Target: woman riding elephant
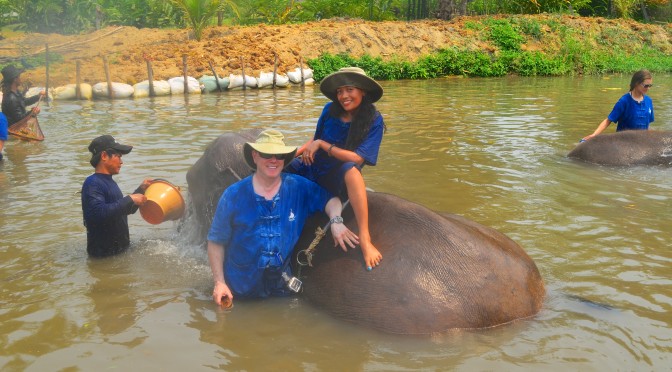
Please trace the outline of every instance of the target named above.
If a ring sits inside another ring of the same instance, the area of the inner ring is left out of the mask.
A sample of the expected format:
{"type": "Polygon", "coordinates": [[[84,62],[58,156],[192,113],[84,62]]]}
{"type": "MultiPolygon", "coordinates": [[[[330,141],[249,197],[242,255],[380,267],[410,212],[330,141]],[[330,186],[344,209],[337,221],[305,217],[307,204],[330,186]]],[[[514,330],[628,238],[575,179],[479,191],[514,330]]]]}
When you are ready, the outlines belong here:
{"type": "Polygon", "coordinates": [[[370,240],[368,206],[365,183],[361,171],[364,165],[376,165],[383,134],[386,128],[382,117],[374,105],[383,95],[383,88],[358,67],[346,67],[325,77],[320,84],[320,91],[332,101],[326,104],[319,119],[313,139],[304,144],[297,153],[300,157],[296,159],[288,166],[287,171],[304,176],[316,182],[333,194],[342,196],[346,190],[357,221],[360,245],[367,270],[371,270],[382,262],[382,255],[370,240]]]}

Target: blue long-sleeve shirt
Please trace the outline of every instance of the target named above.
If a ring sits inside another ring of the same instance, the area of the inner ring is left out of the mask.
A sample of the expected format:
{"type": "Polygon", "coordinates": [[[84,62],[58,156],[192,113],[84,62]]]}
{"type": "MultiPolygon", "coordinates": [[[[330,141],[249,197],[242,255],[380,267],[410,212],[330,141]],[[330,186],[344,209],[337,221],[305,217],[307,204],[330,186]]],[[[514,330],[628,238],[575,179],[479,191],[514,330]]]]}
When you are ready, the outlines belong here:
{"type": "MultiPolygon", "coordinates": [[[[87,229],[87,251],[90,256],[99,257],[109,256],[122,252],[128,248],[130,243],[127,215],[135,213],[139,207],[133,203],[131,196],[124,196],[111,175],[95,173],[87,177],[82,187],[81,195],[84,224],[87,229]]],[[[137,194],[143,192],[136,189],[137,194]]]]}

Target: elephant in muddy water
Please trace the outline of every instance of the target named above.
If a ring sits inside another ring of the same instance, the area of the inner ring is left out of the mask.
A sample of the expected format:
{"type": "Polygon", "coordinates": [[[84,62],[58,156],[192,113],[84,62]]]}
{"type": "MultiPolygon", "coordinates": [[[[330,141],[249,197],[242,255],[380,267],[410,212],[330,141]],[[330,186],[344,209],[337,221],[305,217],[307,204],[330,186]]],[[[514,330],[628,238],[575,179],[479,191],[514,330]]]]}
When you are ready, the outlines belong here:
{"type": "Polygon", "coordinates": [[[602,165],[617,166],[650,165],[672,166],[672,132],[666,131],[640,130],[630,130],[607,134],[602,134],[579,144],[569,153],[567,157],[602,165]]]}
{"type": "MultiPolygon", "coordinates": [[[[304,282],[302,295],[318,308],[325,310],[337,317],[363,326],[398,334],[432,334],[454,329],[493,327],[536,314],[541,308],[545,294],[544,283],[534,262],[519,245],[498,231],[455,215],[441,215],[422,206],[389,194],[369,191],[370,230],[373,241],[383,256],[382,264],[371,271],[365,270],[361,253],[357,248],[345,252],[333,246],[333,241],[328,234],[316,247],[311,266],[301,267],[301,278],[304,282]]],[[[245,164],[240,150],[243,143],[254,140],[255,134],[249,132],[244,134],[225,134],[216,139],[189,171],[187,177],[192,208],[202,226],[204,239],[219,198],[225,187],[234,180],[232,173],[244,178],[252,172],[245,164]]],[[[327,217],[320,214],[309,219],[294,251],[298,252],[310,246],[316,227],[325,225],[327,217]]],[[[347,226],[356,233],[357,227],[351,208],[345,208],[343,217],[347,226]]]]}

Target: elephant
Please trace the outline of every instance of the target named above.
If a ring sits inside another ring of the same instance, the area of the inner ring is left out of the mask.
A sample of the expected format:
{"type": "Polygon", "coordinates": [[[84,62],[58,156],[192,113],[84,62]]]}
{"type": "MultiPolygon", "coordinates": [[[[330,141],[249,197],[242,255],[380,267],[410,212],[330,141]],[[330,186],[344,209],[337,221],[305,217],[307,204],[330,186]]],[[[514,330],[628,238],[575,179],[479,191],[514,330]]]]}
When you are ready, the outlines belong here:
{"type": "MultiPolygon", "coordinates": [[[[381,265],[367,272],[360,249],[351,249],[346,252],[333,246],[333,239],[326,235],[313,250],[311,265],[295,267],[293,272],[303,279],[302,296],[319,309],[323,309],[337,318],[388,333],[399,334],[430,335],[456,329],[475,329],[493,327],[535,315],[541,310],[546,292],[543,280],[535,263],[517,243],[498,231],[456,215],[440,214],[420,205],[391,194],[368,191],[370,231],[372,240],[383,255],[381,265]]],[[[252,173],[246,168],[240,148],[244,142],[253,140],[248,132],[244,134],[223,134],[208,146],[203,155],[188,171],[188,188],[194,212],[206,231],[219,198],[225,187],[234,180],[233,171],[242,178],[252,173]]],[[[315,237],[315,229],[328,221],[326,215],[318,214],[308,219],[294,252],[305,263],[305,252],[315,237]]],[[[343,210],[344,224],[357,233],[357,226],[351,207],[343,210]]]]}
{"type": "Polygon", "coordinates": [[[672,166],[672,132],[668,131],[640,130],[629,130],[608,134],[601,134],[587,141],[580,143],[569,153],[567,157],[601,165],[616,166],[651,165],[672,166]]]}

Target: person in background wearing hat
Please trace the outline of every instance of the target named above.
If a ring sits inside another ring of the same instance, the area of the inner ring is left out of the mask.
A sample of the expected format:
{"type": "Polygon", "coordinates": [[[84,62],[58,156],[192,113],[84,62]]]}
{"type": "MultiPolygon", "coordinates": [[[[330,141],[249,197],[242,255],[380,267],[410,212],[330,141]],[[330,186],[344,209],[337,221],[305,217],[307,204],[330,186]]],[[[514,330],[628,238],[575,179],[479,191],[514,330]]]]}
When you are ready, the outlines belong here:
{"type": "MultiPolygon", "coordinates": [[[[230,304],[234,296],[251,297],[283,296],[291,294],[285,278],[291,278],[291,268],[289,264],[294,247],[298,240],[307,218],[317,212],[325,211],[331,219],[339,217],[342,209],[340,200],[315,183],[303,177],[282,172],[283,168],[295,157],[296,147],[285,146],[283,134],[276,130],[266,130],[260,133],[256,141],[246,143],[243,149],[244,158],[249,166],[255,170],[253,174],[228,187],[219,200],[208,235],[208,256],[214,282],[213,299],[220,306],[230,304]]],[[[341,223],[331,223],[331,230],[335,243],[345,249],[346,244],[354,248],[358,242],[357,236],[341,223]]]]}
{"type": "Polygon", "coordinates": [[[40,107],[35,107],[28,113],[26,107],[37,102],[41,96],[45,96],[46,92],[42,90],[39,94],[29,98],[25,98],[23,93],[19,90],[22,84],[20,76],[23,71],[14,67],[13,65],[7,65],[1,72],[3,76],[2,85],[2,90],[3,94],[1,107],[3,113],[7,116],[8,125],[10,126],[18,122],[29,114],[37,115],[40,111],[40,107]]]}
{"type": "Polygon", "coordinates": [[[320,91],[332,101],[326,104],[318,120],[316,131],[312,140],[308,141],[299,151],[301,157],[294,160],[288,167],[288,172],[299,174],[316,182],[334,194],[343,197],[346,190],[358,224],[360,245],[367,270],[371,270],[381,262],[383,256],[371,242],[368,219],[368,203],[365,184],[361,171],[362,167],[367,164],[372,166],[376,164],[383,134],[386,128],[382,117],[374,105],[383,95],[383,89],[376,81],[366,75],[362,69],[355,67],[346,67],[325,77],[320,84],[320,91]]]}
{"type": "Polygon", "coordinates": [[[95,173],[87,177],[82,187],[81,196],[84,224],[87,230],[87,253],[92,257],[104,257],[113,255],[123,252],[129,247],[130,243],[127,215],[135,213],[146,200],[144,193],[151,182],[148,178],[130,195],[124,196],[117,184],[111,177],[119,173],[123,162],[121,158],[132,150],[132,146],[120,144],[111,135],[104,135],[93,139],[88,148],[92,155],[90,163],[95,169],[95,173]]]}

